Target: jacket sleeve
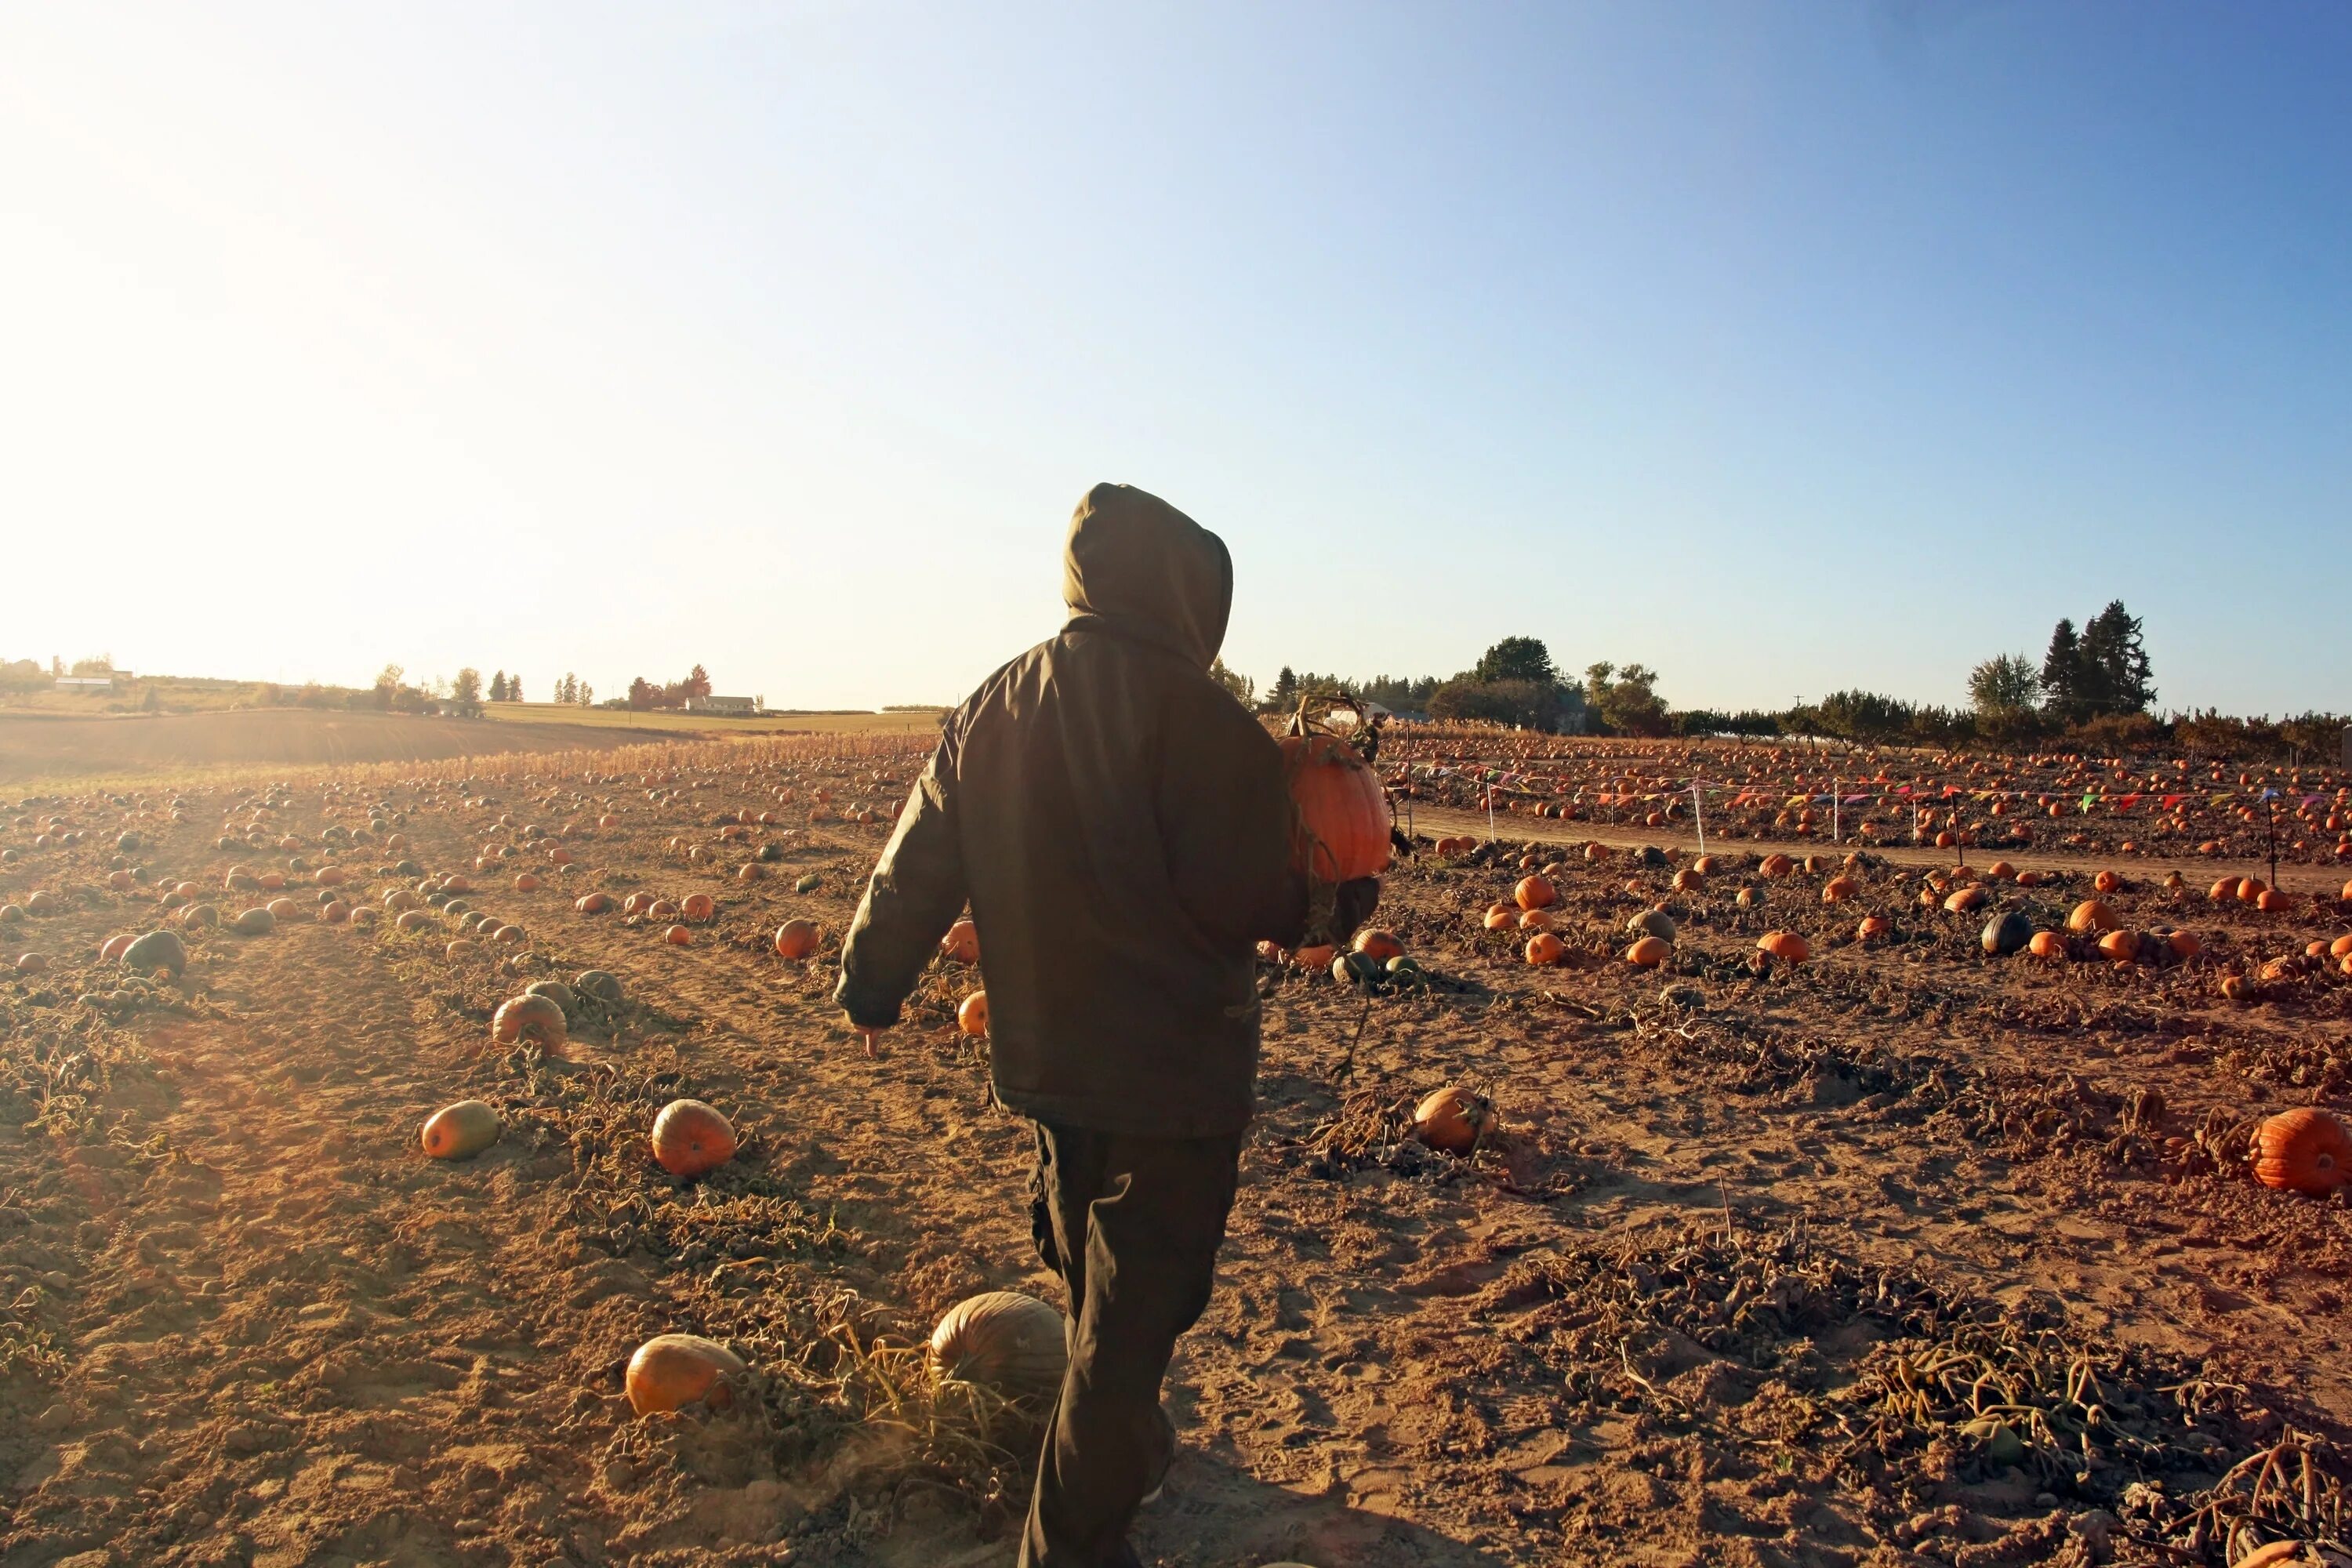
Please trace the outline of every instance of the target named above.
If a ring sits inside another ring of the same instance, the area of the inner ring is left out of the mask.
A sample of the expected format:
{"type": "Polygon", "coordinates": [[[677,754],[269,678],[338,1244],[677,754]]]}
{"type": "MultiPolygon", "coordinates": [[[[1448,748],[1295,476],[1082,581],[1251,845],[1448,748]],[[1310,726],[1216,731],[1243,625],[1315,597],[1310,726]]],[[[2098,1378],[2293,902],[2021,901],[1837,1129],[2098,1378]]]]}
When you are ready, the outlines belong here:
{"type": "Polygon", "coordinates": [[[964,908],[968,896],[957,821],[955,776],[958,732],[950,728],[913,787],[873,873],[844,944],[835,999],[856,1025],[884,1027],[898,1022],[904,1002],[943,936],[964,908]]]}
{"type": "Polygon", "coordinates": [[[1197,927],[1219,944],[1244,947],[1262,939],[1295,946],[1307,919],[1307,882],[1292,866],[1292,808],[1278,743],[1225,692],[1204,679],[1182,687],[1164,738],[1169,753],[1161,760],[1157,810],[1170,875],[1178,902],[1197,927]]]}

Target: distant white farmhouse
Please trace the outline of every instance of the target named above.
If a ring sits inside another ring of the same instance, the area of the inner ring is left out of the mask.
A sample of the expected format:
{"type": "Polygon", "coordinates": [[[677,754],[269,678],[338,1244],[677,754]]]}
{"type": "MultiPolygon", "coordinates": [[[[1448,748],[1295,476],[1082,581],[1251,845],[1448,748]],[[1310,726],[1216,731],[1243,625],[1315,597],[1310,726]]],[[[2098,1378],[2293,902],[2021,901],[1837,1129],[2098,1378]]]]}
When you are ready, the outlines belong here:
{"type": "Polygon", "coordinates": [[[713,696],[705,697],[688,697],[684,704],[688,711],[700,711],[732,716],[754,716],[764,710],[764,697],[713,696]]]}
{"type": "Polygon", "coordinates": [[[56,677],[56,689],[60,691],[89,693],[112,691],[117,678],[128,679],[128,672],[119,671],[108,674],[56,677]]]}

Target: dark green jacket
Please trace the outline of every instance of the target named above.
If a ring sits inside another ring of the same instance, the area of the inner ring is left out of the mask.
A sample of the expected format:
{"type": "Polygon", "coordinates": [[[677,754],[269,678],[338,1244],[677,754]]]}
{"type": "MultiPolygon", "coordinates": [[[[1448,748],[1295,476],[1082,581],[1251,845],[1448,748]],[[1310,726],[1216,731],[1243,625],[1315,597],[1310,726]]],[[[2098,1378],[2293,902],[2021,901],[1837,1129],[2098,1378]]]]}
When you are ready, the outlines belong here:
{"type": "Polygon", "coordinates": [[[855,1023],[888,1025],[968,899],[979,933],[996,1095],[1011,1110],[1042,1120],[1108,1131],[1191,1138],[1232,1133],[1249,1122],[1260,1034],[1253,947],[1259,939],[1295,943],[1307,918],[1307,887],[1290,867],[1291,813],[1277,742],[1208,673],[1228,622],[1233,571],[1223,542],[1158,498],[1127,486],[1097,485],[1076,509],[1066,550],[1066,598],[1072,616],[1062,633],[999,669],[952,715],[884,851],[845,942],[836,997],[855,1023]]]}

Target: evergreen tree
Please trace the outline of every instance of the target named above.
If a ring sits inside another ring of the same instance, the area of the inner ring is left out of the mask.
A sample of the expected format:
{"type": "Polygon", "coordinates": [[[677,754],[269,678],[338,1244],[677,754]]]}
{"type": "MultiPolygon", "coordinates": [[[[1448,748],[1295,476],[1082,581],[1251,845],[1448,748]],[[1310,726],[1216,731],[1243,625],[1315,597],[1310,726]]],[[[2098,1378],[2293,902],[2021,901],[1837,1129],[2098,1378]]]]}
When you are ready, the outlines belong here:
{"type": "Polygon", "coordinates": [[[502,702],[508,700],[508,687],[506,674],[500,669],[494,672],[488,689],[488,700],[494,702],[502,702]]]}
{"type": "Polygon", "coordinates": [[[518,702],[524,701],[522,680],[519,673],[509,677],[508,684],[509,700],[518,702]]]}
{"type": "Polygon", "coordinates": [[[2095,687],[2097,710],[2103,712],[2145,712],[2155,699],[2151,664],[2144,647],[2142,620],[2130,616],[2122,601],[2114,600],[2084,626],[2080,642],[2080,661],[2084,673],[2095,687]]]}
{"type": "Polygon", "coordinates": [[[2041,680],[2045,706],[2062,718],[2071,721],[2082,717],[2081,647],[2074,625],[2070,618],[2063,618],[2056,624],[2042,664],[2041,680]]]}
{"type": "Polygon", "coordinates": [[[1286,665],[1282,667],[1268,697],[1268,705],[1276,710],[1287,710],[1295,709],[1298,699],[1299,682],[1293,668],[1286,665]]]}

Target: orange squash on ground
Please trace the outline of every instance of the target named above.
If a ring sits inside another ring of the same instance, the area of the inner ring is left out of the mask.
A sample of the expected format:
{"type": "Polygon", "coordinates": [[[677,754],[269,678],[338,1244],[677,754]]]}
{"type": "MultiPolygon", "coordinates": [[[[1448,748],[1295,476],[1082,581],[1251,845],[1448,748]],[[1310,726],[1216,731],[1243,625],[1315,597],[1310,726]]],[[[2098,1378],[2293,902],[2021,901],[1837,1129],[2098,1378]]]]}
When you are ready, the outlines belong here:
{"type": "Polygon", "coordinates": [[[1801,934],[1786,931],[1773,931],[1765,934],[1757,944],[1759,951],[1783,962],[1793,964],[1804,962],[1811,957],[1810,945],[1801,934]]]}
{"type": "Polygon", "coordinates": [[[796,962],[804,959],[815,950],[820,939],[820,927],[806,919],[795,918],[785,921],[777,931],[772,940],[775,952],[785,960],[796,962]]]}
{"type": "Polygon", "coordinates": [[[2131,931],[2119,929],[2105,932],[2099,940],[2099,949],[2103,955],[2116,963],[2126,964],[2136,963],[2140,955],[2140,944],[2137,933],[2131,931]]]}
{"type": "Polygon", "coordinates": [[[560,1045],[565,1040],[569,1027],[562,1008],[549,997],[528,994],[509,999],[497,1009],[492,1023],[492,1039],[499,1044],[512,1044],[526,1040],[549,1047],[560,1045]]]}
{"type": "Polygon", "coordinates": [[[1857,926],[1856,936],[1858,941],[1868,942],[1883,940],[1893,933],[1891,921],[1881,916],[1870,916],[1864,918],[1857,926]]]}
{"type": "Polygon", "coordinates": [[[1558,895],[1556,888],[1547,878],[1536,873],[1522,879],[1514,888],[1514,900],[1522,910],[1530,910],[1548,907],[1557,902],[1558,895]]]}
{"type": "Polygon", "coordinates": [[[501,1124],[496,1110],[481,1100],[470,1100],[453,1104],[437,1112],[425,1123],[421,1136],[423,1150],[429,1158],[449,1160],[467,1158],[493,1145],[500,1135],[501,1124]]]}
{"type": "Polygon", "coordinates": [[[940,951],[945,957],[956,963],[971,964],[979,963],[980,951],[976,925],[968,917],[955,921],[940,942],[940,951]]]}
{"type": "Polygon", "coordinates": [[[1368,929],[1359,932],[1354,941],[1353,949],[1384,964],[1392,959],[1403,956],[1406,950],[1401,941],[1390,931],[1379,929],[1368,929]]]}
{"type": "Polygon", "coordinates": [[[976,990],[966,996],[959,1006],[957,1016],[959,1026],[967,1036],[982,1037],[987,1035],[989,1025],[989,1005],[985,990],[976,990]]]}
{"type": "Polygon", "coordinates": [[[1840,876],[1830,879],[1822,888],[1822,901],[1827,905],[1848,902],[1858,897],[1860,892],[1859,885],[1849,877],[1840,876]]]}
{"type": "Polygon", "coordinates": [[[1296,808],[1294,864],[1318,881],[1334,883],[1382,874],[1391,863],[1391,826],[1386,796],[1377,776],[1350,745],[1328,733],[1285,737],[1281,743],[1289,794],[1296,808]]]}
{"type": "Polygon", "coordinates": [[[692,933],[687,927],[677,924],[671,924],[664,931],[664,940],[667,944],[684,946],[691,945],[693,939],[692,933]]]}
{"type": "Polygon", "coordinates": [[[699,923],[713,919],[716,911],[715,900],[707,894],[697,893],[685,900],[682,906],[683,914],[688,921],[699,923]]]}
{"type": "Polygon", "coordinates": [[[650,1136],[655,1161],[670,1174],[688,1179],[707,1173],[731,1159],[738,1147],[736,1134],[725,1116],[709,1104],[697,1100],[682,1099],[668,1102],[656,1116],[650,1136]]]}
{"type": "Polygon", "coordinates": [[[1483,921],[1486,930],[1494,931],[1512,929],[1517,926],[1523,919],[1522,915],[1510,905],[1496,903],[1489,908],[1483,921]]]}
{"type": "Polygon", "coordinates": [[[1483,1098],[1455,1086],[1449,1086],[1429,1093],[1416,1106],[1413,1118],[1415,1136],[1427,1146],[1459,1155],[1472,1153],[1491,1119],[1491,1106],[1483,1098]]]}
{"type": "Polygon", "coordinates": [[[1336,955],[1336,947],[1329,943],[1317,943],[1302,946],[1292,952],[1291,962],[1295,966],[1314,972],[1328,971],[1336,955]]]}
{"type": "Polygon", "coordinates": [[[1637,967],[1653,968],[1659,966],[1671,955],[1671,947],[1666,942],[1654,935],[1645,935],[1633,942],[1623,953],[1626,962],[1637,967]]]}
{"type": "Polygon", "coordinates": [[[1538,932],[1528,941],[1524,950],[1525,960],[1529,965],[1543,966],[1558,963],[1566,952],[1565,945],[1558,936],[1548,931],[1538,932]]]}
{"type": "Polygon", "coordinates": [[[645,1342],[631,1357],[624,1381],[627,1396],[636,1415],[670,1414],[698,1401],[715,1412],[732,1407],[734,1385],[749,1376],[747,1364],[723,1345],[698,1335],[665,1334],[645,1342]]]}
{"type": "Polygon", "coordinates": [[[2068,930],[2080,933],[2104,932],[2116,930],[2121,922],[2110,907],[2096,899],[2079,903],[2069,916],[2068,930]]]}
{"type": "Polygon", "coordinates": [[[2270,1117],[2259,1126],[2253,1140],[2252,1168],[2256,1181],[2268,1187],[2325,1196],[2352,1179],[2352,1129],[2329,1112],[2315,1107],[2300,1107],[2270,1117]]]}

